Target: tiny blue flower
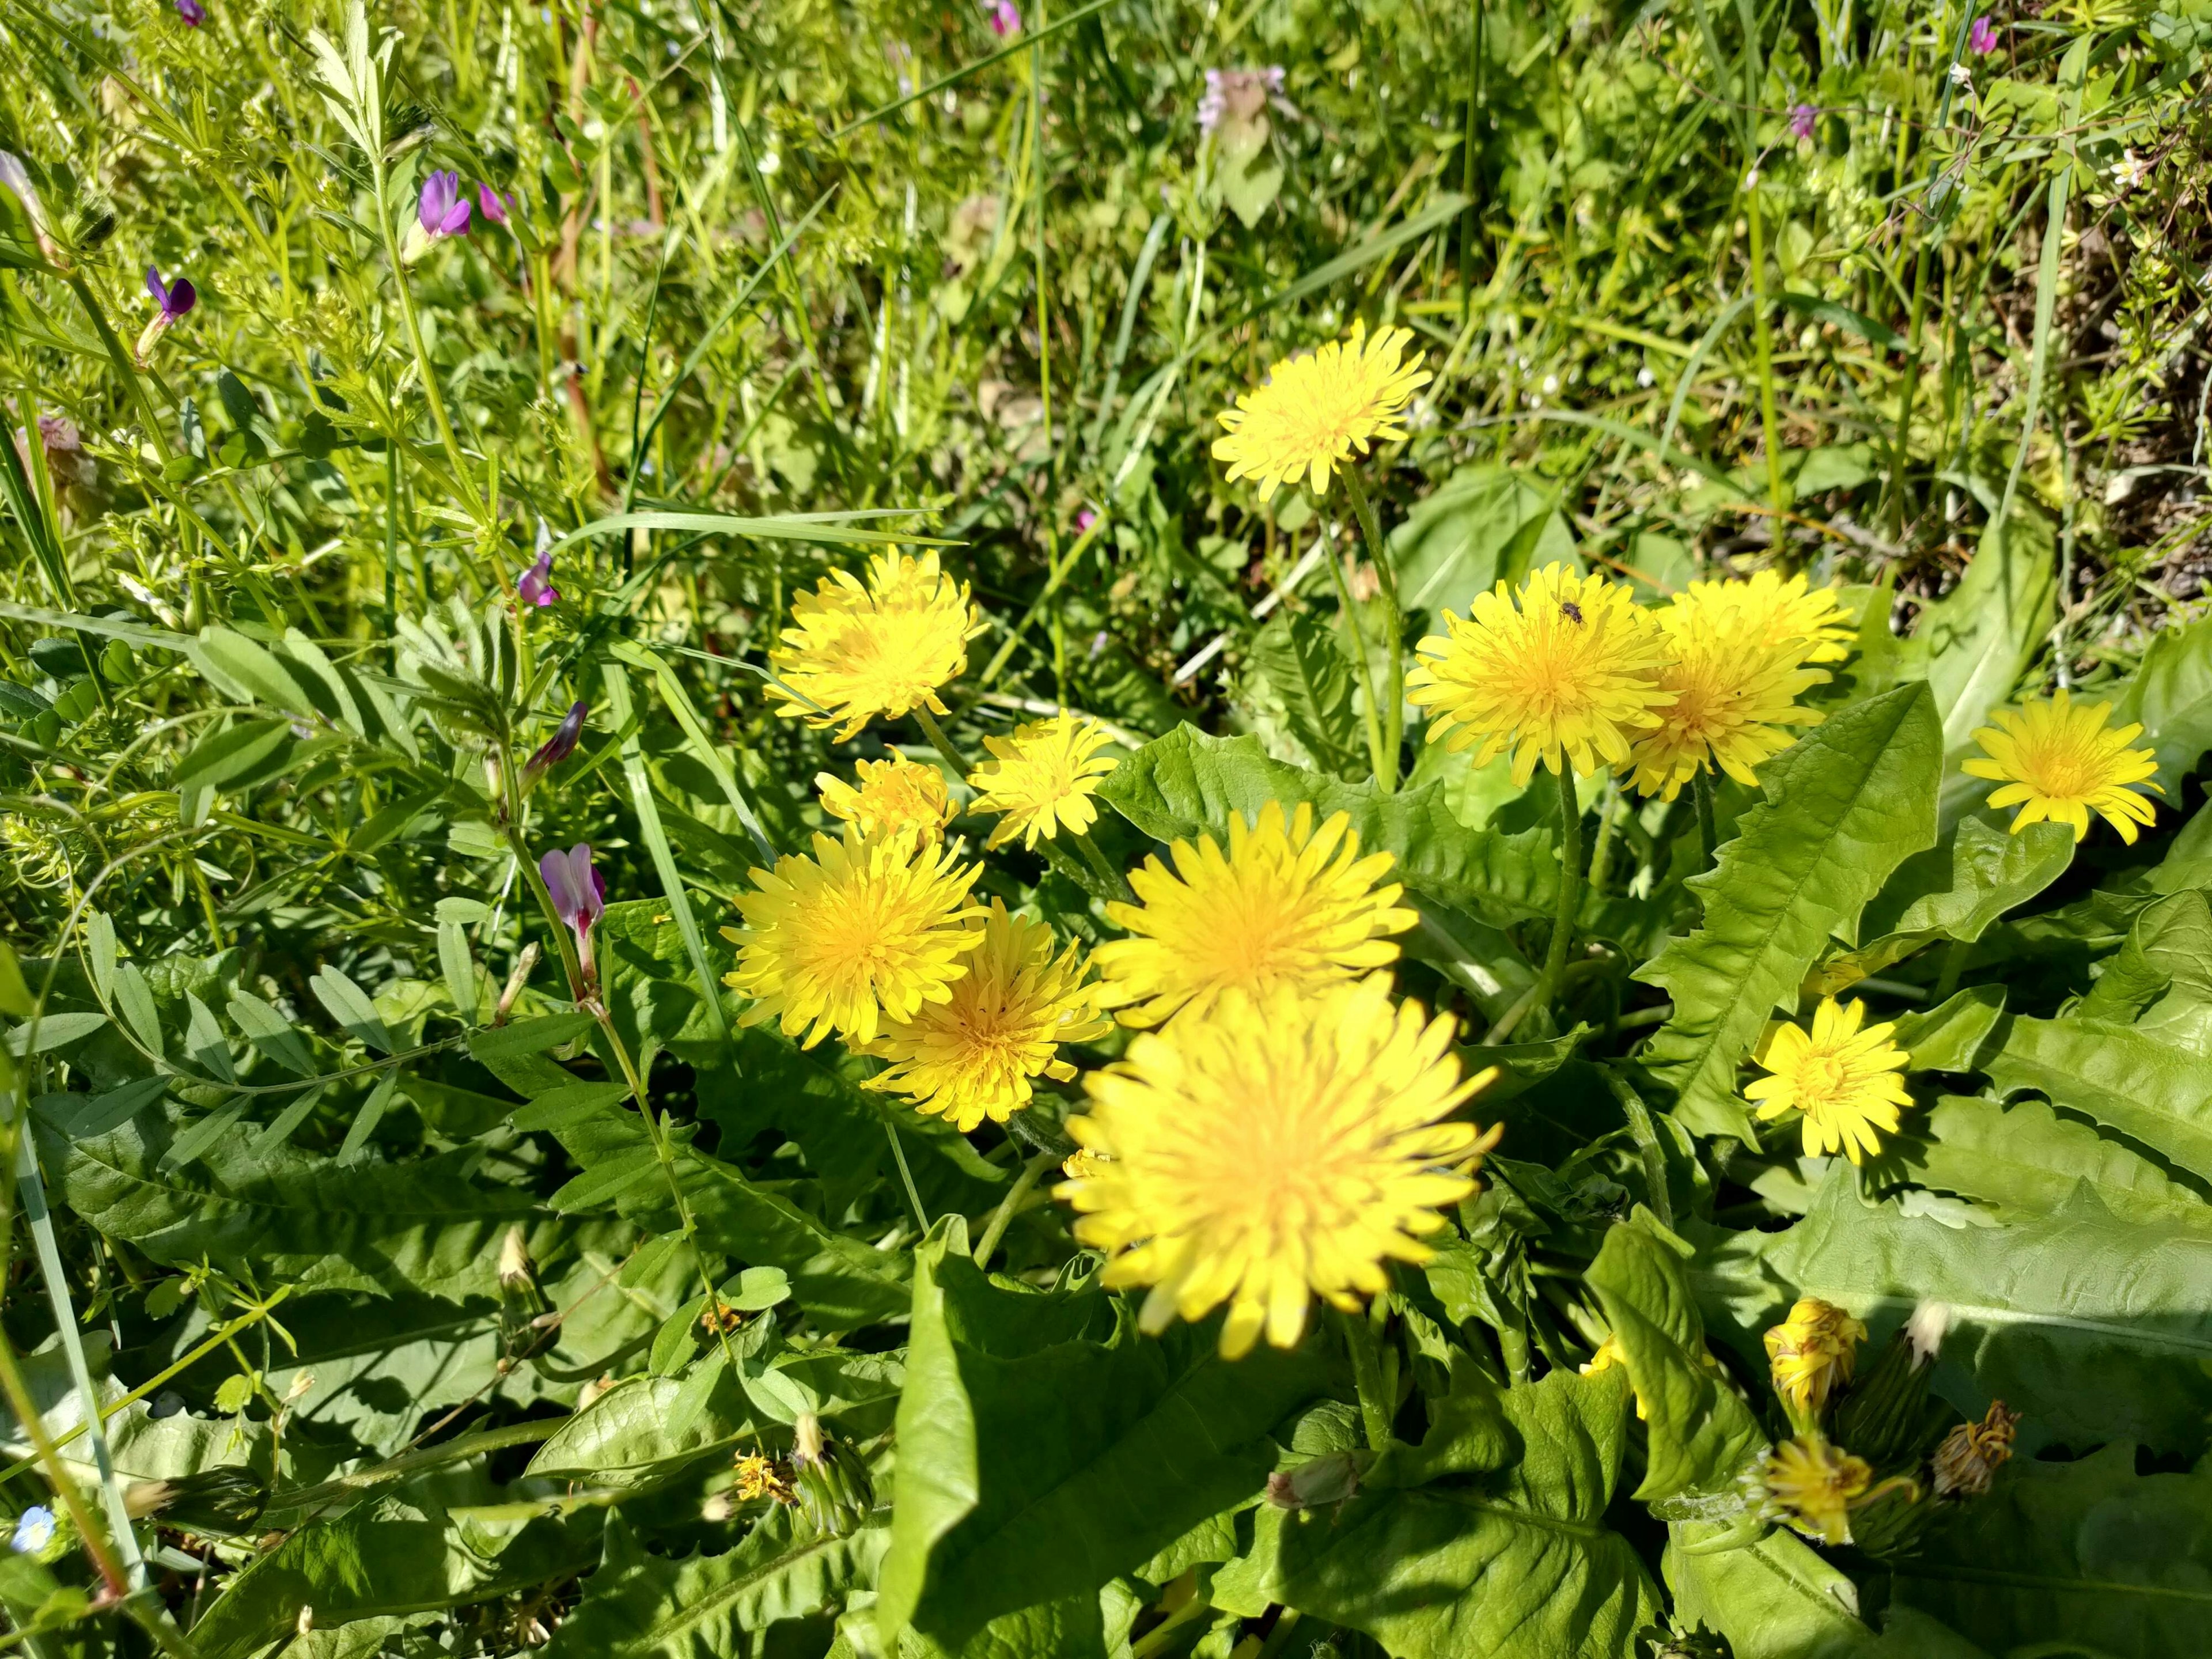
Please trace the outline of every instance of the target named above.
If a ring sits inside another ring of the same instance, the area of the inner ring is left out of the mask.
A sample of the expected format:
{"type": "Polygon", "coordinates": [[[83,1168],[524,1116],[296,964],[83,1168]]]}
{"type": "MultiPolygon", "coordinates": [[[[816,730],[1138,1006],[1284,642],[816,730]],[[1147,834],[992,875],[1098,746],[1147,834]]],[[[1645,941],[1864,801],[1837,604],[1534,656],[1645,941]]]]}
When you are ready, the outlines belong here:
{"type": "Polygon", "coordinates": [[[56,1523],[54,1514],[42,1506],[33,1505],[24,1511],[17,1522],[11,1540],[11,1547],[18,1553],[34,1553],[43,1550],[52,1539],[56,1523]]]}

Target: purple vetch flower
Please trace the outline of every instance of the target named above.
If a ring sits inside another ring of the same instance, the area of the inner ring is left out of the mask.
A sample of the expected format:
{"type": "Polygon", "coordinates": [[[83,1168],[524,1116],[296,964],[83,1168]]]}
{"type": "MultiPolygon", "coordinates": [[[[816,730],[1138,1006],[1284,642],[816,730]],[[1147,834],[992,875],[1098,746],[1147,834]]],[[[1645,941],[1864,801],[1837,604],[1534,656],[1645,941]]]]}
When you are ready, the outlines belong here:
{"type": "Polygon", "coordinates": [[[577,747],[588,712],[586,702],[575,701],[552,737],[531,755],[524,768],[522,787],[526,793],[546,773],[568,757],[577,747]]]}
{"type": "Polygon", "coordinates": [[[574,930],[583,977],[587,986],[597,984],[590,933],[605,909],[605,881],[592,866],[592,852],[589,843],[580,843],[565,853],[555,848],[542,856],[539,869],[559,920],[574,930]]]}
{"type": "Polygon", "coordinates": [[[197,302],[197,292],[190,279],[180,276],[165,286],[155,267],[148,268],[144,283],[160,309],[149,321],[136,345],[136,357],[142,367],[163,333],[193,309],[197,302]]]}
{"type": "Polygon", "coordinates": [[[994,33],[1002,38],[1019,32],[1022,27],[1022,15],[1012,0],[995,0],[990,9],[988,20],[994,33]]]}
{"type": "Polygon", "coordinates": [[[524,605],[538,608],[550,606],[562,597],[551,580],[552,551],[550,546],[541,546],[535,562],[517,580],[517,598],[524,605]]]}
{"type": "Polygon", "coordinates": [[[1996,49],[1997,43],[1996,31],[1992,19],[1987,15],[1975,17],[1971,26],[1968,41],[1970,50],[1977,55],[1987,55],[1996,49]]]}
{"type": "Polygon", "coordinates": [[[1076,526],[1079,534],[1087,533],[1097,521],[1099,514],[1093,509],[1086,507],[1079,512],[1076,520],[1076,526]]]}
{"type": "Polygon", "coordinates": [[[198,28],[204,22],[207,15],[205,8],[200,0],[175,0],[176,9],[181,20],[188,27],[198,28]]]}
{"type": "Polygon", "coordinates": [[[1813,138],[1820,112],[1808,103],[1799,103],[1794,106],[1790,113],[1790,125],[1793,134],[1802,141],[1813,138]]]}
{"type": "Polygon", "coordinates": [[[471,212],[468,203],[460,195],[459,173],[447,170],[433,172],[423,182],[418,203],[418,222],[426,235],[434,238],[465,233],[471,212]]]}
{"type": "Polygon", "coordinates": [[[477,191],[478,209],[485,220],[503,227],[508,224],[508,212],[507,201],[488,184],[480,182],[477,191]]]}

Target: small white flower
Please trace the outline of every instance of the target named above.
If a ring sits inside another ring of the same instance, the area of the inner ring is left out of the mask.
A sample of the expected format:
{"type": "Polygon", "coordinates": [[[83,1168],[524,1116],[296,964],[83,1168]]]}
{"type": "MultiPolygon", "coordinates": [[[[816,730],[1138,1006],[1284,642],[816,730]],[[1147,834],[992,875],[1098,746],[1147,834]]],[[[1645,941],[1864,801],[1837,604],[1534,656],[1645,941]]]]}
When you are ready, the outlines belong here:
{"type": "Polygon", "coordinates": [[[774,175],[781,170],[781,155],[775,151],[770,150],[763,155],[758,160],[757,169],[763,175],[774,175]]]}
{"type": "Polygon", "coordinates": [[[1655,386],[1656,378],[1650,368],[1647,365],[1639,368],[1636,377],[1637,384],[1640,388],[1648,389],[1655,386]]]}
{"type": "Polygon", "coordinates": [[[1541,383],[1541,391],[1544,396],[1548,397],[1555,396],[1559,390],[1560,383],[1557,375],[1547,374],[1541,383]]]}
{"type": "Polygon", "coordinates": [[[1948,76],[1953,84],[1963,88],[1971,88],[1972,82],[1971,70],[1963,64],[1954,64],[1949,68],[1948,76]]]}
{"type": "Polygon", "coordinates": [[[2113,167],[2112,174],[2115,184],[2123,191],[2135,188],[2145,183],[2152,168],[2150,160],[2137,157],[2131,147],[2124,150],[2123,160],[2113,167]]]}

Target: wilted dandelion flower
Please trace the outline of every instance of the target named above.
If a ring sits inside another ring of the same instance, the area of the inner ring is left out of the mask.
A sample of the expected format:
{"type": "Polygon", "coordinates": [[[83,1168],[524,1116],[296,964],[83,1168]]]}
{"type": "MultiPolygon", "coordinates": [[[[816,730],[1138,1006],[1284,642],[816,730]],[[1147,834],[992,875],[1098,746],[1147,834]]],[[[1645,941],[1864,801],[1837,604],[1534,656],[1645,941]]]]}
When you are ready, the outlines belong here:
{"type": "Polygon", "coordinates": [[[945,1002],[983,935],[965,925],[983,913],[967,901],[980,866],[956,865],[943,848],[908,836],[872,838],[848,823],[842,840],[815,835],[812,856],[786,855],[771,872],[752,871],[757,890],[738,900],[744,927],[723,932],[740,946],[738,965],[725,981],[755,1000],[740,1022],[748,1025],[776,1017],[784,1032],[811,1048],[833,1030],[856,1047],[874,1041],[882,1024],[909,1019],[926,1004],[945,1002]]]}
{"type": "Polygon", "coordinates": [[[1115,769],[1115,762],[1098,756],[1111,740],[1098,723],[1062,713],[1050,719],[1023,725],[1010,738],[986,737],[985,746],[991,756],[967,780],[979,792],[971,805],[976,812],[1003,814],[986,845],[993,849],[1020,836],[1024,848],[1034,848],[1039,838],[1053,840],[1063,829],[1079,835],[1087,831],[1097,815],[1092,798],[1099,781],[1115,769]]]}
{"type": "Polygon", "coordinates": [[[1060,1043],[1093,1041],[1111,1028],[1097,1013],[1097,987],[1090,981],[1073,944],[1055,956],[1055,939],[1048,924],[1011,913],[994,898],[988,916],[969,924],[982,938],[945,1001],[924,1004],[911,1018],[888,1023],[869,1051],[891,1062],[888,1069],[868,1081],[868,1088],[903,1093],[921,1110],[947,1118],[965,1133],[988,1119],[1002,1122],[1033,1099],[1033,1079],[1041,1075],[1065,1082],[1075,1075],[1075,1067],[1057,1056],[1060,1043]]]}
{"type": "Polygon", "coordinates": [[[1995,1401],[1980,1423],[1962,1423],[1954,1427],[1936,1451],[1932,1462],[1933,1484],[1938,1497],[1972,1498],[1986,1493],[1996,1470],[2010,1459],[2020,1413],[2008,1410],[2002,1401],[1995,1401]]]}
{"type": "Polygon", "coordinates": [[[1773,1448],[1759,1468],[1759,1477],[1769,1511],[1803,1534],[1837,1547],[1850,1541],[1849,1512],[1872,1501],[1873,1470],[1867,1462],[1814,1434],[1786,1441],[1773,1448]]]}
{"type": "Polygon", "coordinates": [[[796,1501],[793,1489],[778,1464],[772,1459],[754,1452],[742,1452],[736,1455],[734,1491],[740,1502],[765,1498],[787,1505],[796,1501]]]}
{"type": "Polygon", "coordinates": [[[823,729],[843,723],[836,740],[849,741],[874,718],[899,718],[921,707],[937,715],[948,712],[935,691],[965,672],[967,644],[985,625],[966,586],[943,574],[933,550],[917,557],[895,552],[878,555],[869,563],[866,585],[842,569],[821,579],[815,592],[797,596],[792,621],[769,659],[781,683],[769,682],[769,695],[781,704],[776,713],[823,729]]]}
{"type": "Polygon", "coordinates": [[[1694,616],[1719,627],[1741,625],[1751,629],[1759,643],[1771,648],[1801,642],[1801,660],[1819,665],[1844,661],[1855,636],[1855,628],[1841,607],[1835,587],[1810,587],[1803,573],[1785,578],[1771,569],[1762,569],[1747,579],[1694,580],[1671,602],[1670,611],[1694,616]]]}
{"type": "Polygon", "coordinates": [[[1364,455],[1373,440],[1406,437],[1399,416],[1414,391],[1431,379],[1417,356],[1410,362],[1401,362],[1411,330],[1387,328],[1370,341],[1363,321],[1355,319],[1346,339],[1276,362],[1266,384],[1237,398],[1237,407],[1217,416],[1228,434],[1213,441],[1214,459],[1229,463],[1227,479],[1257,478],[1261,500],[1265,501],[1284,483],[1305,478],[1316,496],[1324,494],[1335,468],[1346,463],[1355,451],[1364,455]]]}
{"type": "Polygon", "coordinates": [[[1227,1302],[1220,1352],[1238,1358],[1263,1334],[1278,1347],[1299,1340],[1313,1294],[1347,1311],[1386,1286],[1386,1261],[1425,1260],[1430,1250],[1417,1238],[1443,1224],[1437,1211],[1474,1190],[1471,1170],[1498,1135],[1446,1117],[1495,1073],[1462,1079],[1449,1017],[1430,1021],[1418,1004],[1392,1005],[1389,976],[1380,974],[1311,996],[1284,984],[1257,998],[1231,990],[1207,1013],[1134,1038],[1123,1063],[1086,1078],[1091,1109],[1067,1126],[1081,1146],[1109,1161],[1056,1190],[1079,1212],[1076,1237],[1111,1254],[1103,1280],[1109,1286],[1150,1285],[1139,1323],[1155,1334],[1175,1317],[1194,1321],[1227,1302]]]}
{"type": "Polygon", "coordinates": [[[2151,750],[2128,747],[2143,729],[2140,723],[2110,728],[2108,702],[2075,707],[2063,688],[2049,699],[2027,702],[2019,713],[2002,709],[1991,716],[1995,725],[1972,733],[1986,758],[1968,759],[1961,769],[1969,775],[2004,783],[1987,799],[1991,808],[2021,806],[2009,828],[2016,835],[2033,822],[2051,821],[2069,824],[2078,842],[2089,832],[2091,811],[2100,813],[2132,845],[2139,826],[2153,823],[2155,808],[2135,787],[2164,792],[2154,780],[2158,763],[2151,750]]]}
{"type": "Polygon", "coordinates": [[[953,814],[949,790],[942,772],[934,766],[896,756],[883,761],[861,760],[855,764],[855,782],[848,783],[825,771],[814,780],[823,809],[834,817],[857,824],[865,834],[875,838],[908,830],[932,841],[939,836],[953,814]]]}
{"type": "Polygon", "coordinates": [[[1796,1300],[1784,1322],[1765,1331],[1764,1338],[1775,1388],[1795,1417],[1818,1418],[1838,1386],[1850,1382],[1855,1370],[1857,1346],[1867,1339],[1866,1326],[1843,1310],[1817,1297],[1796,1300]]]}
{"type": "Polygon", "coordinates": [[[1825,671],[1802,666],[1802,643],[1766,646],[1746,622],[1717,624],[1698,608],[1669,608],[1658,615],[1671,650],[1659,673],[1658,684],[1674,700],[1659,711],[1659,725],[1637,734],[1632,747],[1632,785],[1640,792],[1672,801],[1699,771],[1723,772],[1749,787],[1757,785],[1756,768],[1793,743],[1788,726],[1817,725],[1825,715],[1793,702],[1800,692],[1830,678],[1825,671]]]}
{"type": "Polygon", "coordinates": [[[1407,678],[1407,701],[1434,711],[1427,738],[1457,750],[1480,742],[1478,766],[1510,750],[1514,785],[1525,786],[1540,762],[1556,772],[1567,764],[1582,775],[1627,763],[1635,734],[1655,729],[1674,695],[1659,684],[1668,648],[1662,632],[1634,603],[1627,587],[1553,562],[1531,574],[1516,596],[1504,581],[1475,599],[1466,620],[1445,612],[1446,634],[1426,637],[1416,649],[1424,660],[1407,678]]]}
{"type": "Polygon", "coordinates": [[[1857,999],[1844,1004],[1824,998],[1815,1012],[1810,1034],[1795,1024],[1778,1026],[1758,1063],[1770,1073],[1746,1088],[1746,1097],[1759,1103],[1758,1117],[1771,1121],[1794,1109],[1802,1114],[1802,1148],[1808,1158],[1842,1152],[1855,1165],[1880,1151],[1880,1132],[1895,1133],[1900,1108],[1911,1103],[1901,1075],[1908,1056],[1889,1041],[1895,1026],[1884,1023],[1860,1030],[1865,1007],[1857,999]]]}
{"type": "Polygon", "coordinates": [[[1270,801],[1253,823],[1232,815],[1226,852],[1212,836],[1172,845],[1173,874],[1154,855],[1128,878],[1139,903],[1109,902],[1107,917],[1134,937],[1109,941],[1092,957],[1105,981],[1102,1006],[1121,1009],[1123,1024],[1155,1026],[1185,1007],[1200,1013],[1231,988],[1257,994],[1281,984],[1314,991],[1396,960],[1399,948],[1389,938],[1414,925],[1415,913],[1395,907],[1403,890],[1399,884],[1377,885],[1395,860],[1381,852],[1362,858],[1347,813],[1336,814],[1316,830],[1310,804],[1301,803],[1287,818],[1280,802],[1270,801]]]}

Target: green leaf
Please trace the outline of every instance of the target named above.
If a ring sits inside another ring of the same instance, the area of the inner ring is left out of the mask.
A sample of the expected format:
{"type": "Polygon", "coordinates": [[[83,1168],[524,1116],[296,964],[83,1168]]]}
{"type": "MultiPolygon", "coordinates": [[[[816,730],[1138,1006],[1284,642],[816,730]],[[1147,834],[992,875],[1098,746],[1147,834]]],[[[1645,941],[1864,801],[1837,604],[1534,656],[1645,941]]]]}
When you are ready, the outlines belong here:
{"type": "Polygon", "coordinates": [[[326,1628],[359,1619],[421,1612],[496,1597],[574,1570],[590,1559],[584,1534],[550,1518],[495,1529],[461,1524],[396,1500],[370,1500],[337,1520],[303,1526],[240,1571],[192,1630],[191,1641],[200,1659],[244,1659],[296,1631],[302,1607],[314,1607],[314,1623],[326,1628]]]}
{"type": "Polygon", "coordinates": [[[2212,744],[2212,621],[2202,621],[2161,629],[2154,635],[2138,670],[2124,688],[2111,717],[2114,726],[2141,723],[2145,732],[2136,743],[2151,750],[2160,763],[2156,781],[2165,793],[2167,811],[2179,809],[2181,780],[2212,744]]]}
{"type": "Polygon", "coordinates": [[[311,989],[334,1020],[367,1046],[382,1054],[395,1052],[395,1042],[367,994],[339,969],[326,965],[308,981],[311,989]]]}
{"type": "Polygon", "coordinates": [[[94,1095],[76,1093],[39,1097],[33,1103],[40,1113],[73,1139],[89,1139],[107,1133],[164,1096],[171,1081],[166,1075],[136,1079],[103,1094],[94,1095]]]}
{"type": "Polygon", "coordinates": [[[1753,1413],[1705,1349],[1702,1323],[1692,1294],[1686,1260],[1694,1252],[1640,1209],[1633,1219],[1613,1226],[1585,1278],[1599,1298],[1614,1340],[1620,1346],[1649,1432],[1649,1461],[1644,1478],[1634,1496],[1647,1502],[1731,1487],[1748,1460],[1765,1450],[1767,1441],[1753,1413]]]}
{"type": "Polygon", "coordinates": [[[297,1076],[307,1077],[315,1074],[315,1060],[304,1036],[273,1006],[252,993],[241,989],[232,992],[226,1008],[234,1025],[257,1048],[297,1076]]]}
{"type": "Polygon", "coordinates": [[[286,769],[300,746],[289,720],[245,720],[204,737],[178,763],[169,778],[173,787],[183,790],[234,788],[265,781],[286,769]]]}
{"type": "Polygon", "coordinates": [[[219,626],[208,626],[184,649],[199,671],[216,688],[234,701],[279,709],[292,714],[313,716],[319,711],[289,668],[269,650],[242,635],[219,626]]]}
{"type": "Polygon", "coordinates": [[[96,1011],[50,1012],[40,1017],[33,1026],[28,1024],[11,1029],[6,1036],[9,1054],[21,1059],[27,1052],[41,1054],[55,1051],[88,1036],[109,1024],[107,1016],[96,1011]]]}
{"type": "Polygon", "coordinates": [[[757,1431],[743,1393],[724,1370],[706,1410],[695,1412],[679,1426],[672,1417],[684,1384],[673,1376],[639,1376],[623,1379],[583,1410],[562,1421],[533,1455],[527,1472],[531,1478],[630,1490],[651,1486],[710,1455],[726,1455],[728,1448],[757,1431]]]}
{"type": "Polygon", "coordinates": [[[1734,1659],[1869,1659],[1880,1651],[1874,1632],[1856,1616],[1858,1587],[1794,1534],[1747,1524],[1739,1520],[1673,1522],[1662,1565],[1680,1623],[1693,1628],[1702,1626],[1726,1638],[1734,1659]]]}
{"type": "Polygon", "coordinates": [[[1268,801],[1281,801],[1286,811],[1310,802],[1317,822],[1345,811],[1364,851],[1389,851],[1397,861],[1389,878],[1447,904],[1461,906],[1500,925],[1549,914],[1556,908],[1558,876],[1554,836],[1537,829],[1510,836],[1491,829],[1469,830],[1451,816],[1442,782],[1384,797],[1370,783],[1352,786],[1266,757],[1256,738],[1211,738],[1187,725],[1139,750],[1103,781],[1098,793],[1140,830],[1159,841],[1190,840],[1207,832],[1224,839],[1231,814],[1254,818],[1268,801]]]}
{"type": "Polygon", "coordinates": [[[1951,842],[1907,860],[1863,914],[1863,930],[1876,936],[1869,944],[1824,963],[1814,976],[1821,992],[1839,991],[1859,977],[1876,973],[1940,938],[1972,943],[2008,912],[2034,898],[2065,873],[2075,854],[2071,828],[2046,821],[2028,825],[2013,836],[1976,817],[1960,820],[1951,842]]]}
{"type": "MultiPolygon", "coordinates": [[[[1618,1371],[1585,1377],[1557,1370],[1536,1384],[1490,1392],[1488,1431],[1452,1460],[1462,1479],[1407,1489],[1376,1484],[1331,1512],[1258,1509],[1249,1555],[1221,1571],[1244,1603],[1271,1601],[1373,1637],[1394,1659],[1456,1659],[1477,1654],[1504,1659],[1627,1659],[1638,1653],[1638,1631],[1659,1615],[1660,1598],[1631,1544],[1604,1524],[1626,1437],[1629,1388],[1618,1371]]],[[[1455,1431],[1448,1421],[1431,1427],[1430,1441],[1455,1431]]]]}
{"type": "Polygon", "coordinates": [[[1897,1568],[1894,1593],[1899,1601],[1934,1614],[1994,1653],[2095,1654],[2101,1659],[2158,1659],[2200,1651],[2212,1602],[2212,1462],[2183,1474],[2137,1474],[2133,1447],[2121,1443],[2076,1462],[2057,1463],[2017,1459],[2001,1470],[1989,1495],[1948,1511],[1917,1556],[1897,1568]]]}
{"type": "Polygon", "coordinates": [[[1388,535],[1403,607],[1413,624],[1431,633],[1442,632],[1441,615],[1447,611],[1466,617],[1474,598],[1502,580],[1516,586],[1531,568],[1550,562],[1577,562],[1572,534],[1559,509],[1557,495],[1527,473],[1490,462],[1462,465],[1436,489],[1412,507],[1403,521],[1388,535]]]}
{"type": "Polygon", "coordinates": [[[1353,707],[1352,672],[1334,630],[1310,612],[1279,613],[1252,641],[1252,657],[1284,705],[1292,732],[1322,771],[1340,777],[1356,776],[1365,769],[1364,746],[1353,707]]]}
{"type": "Polygon", "coordinates": [[[468,1041],[470,1053],[479,1063],[495,1069],[498,1061],[544,1053],[569,1042],[595,1027],[597,1022],[591,1013],[580,1010],[548,1014],[471,1033],[468,1041]]]}
{"type": "Polygon", "coordinates": [[[16,1019],[27,1019],[34,1011],[35,1004],[24,979],[18,957],[11,946],[0,941],[0,1014],[16,1019]]]}
{"type": "Polygon", "coordinates": [[[1675,1096],[1676,1115],[1697,1133],[1750,1137],[1748,1113],[1737,1094],[1737,1068],[1776,1009],[1795,1013],[1801,982],[1832,934],[1850,939],[1861,908],[1906,856],[1933,843],[1940,734],[1928,688],[1914,684],[1844,710],[1767,764],[1764,800],[1739,820],[1740,835],[1720,850],[1717,869],[1691,880],[1705,911],[1698,930],[1674,941],[1634,976],[1668,992],[1674,1012],[1645,1051],[1644,1064],[1675,1096]]]}
{"type": "Polygon", "coordinates": [[[966,1258],[966,1229],[956,1220],[938,1229],[917,1255],[906,1386],[899,1407],[891,1546],[880,1577],[878,1623],[888,1644],[908,1625],[951,1647],[1002,1613],[1089,1592],[1149,1559],[1193,1526],[1259,1492],[1275,1461],[1266,1431],[1327,1381],[1319,1338],[1290,1353],[1264,1347],[1235,1364],[1218,1358],[1215,1325],[1172,1327],[1159,1339],[1139,1336],[1127,1310],[1092,1288],[1044,1293],[990,1280],[966,1258]]]}
{"type": "Polygon", "coordinates": [[[477,1023],[479,996],[476,970],[465,928],[458,922],[441,921],[438,927],[438,949],[442,977],[456,1017],[465,1024],[473,1026],[477,1023]]]}
{"type": "Polygon", "coordinates": [[[2156,1164],[2118,1141],[2031,1098],[2007,1107],[1980,1098],[1950,1097],[1939,1101],[1927,1118],[1923,1135],[1900,1143],[1899,1152],[1914,1179],[1932,1188],[1977,1200],[2006,1218],[2050,1215],[2062,1209],[2084,1182],[2116,1216],[2212,1232],[2212,1206],[2167,1176],[2156,1164]]]}
{"type": "Polygon", "coordinates": [[[1867,1322],[1879,1341],[1924,1301],[1946,1304],[1953,1322],[1941,1352],[1946,1365],[1963,1368],[1976,1399],[1999,1398],[2042,1420],[2054,1437],[2080,1445],[2131,1436],[2160,1449],[2202,1450],[2212,1416],[2212,1313],[2203,1288],[2212,1271],[2212,1233],[2116,1218],[2085,1188],[2047,1218],[1968,1225],[1860,1200],[1852,1170],[1838,1160],[1803,1219],[1782,1232],[1718,1235],[1692,1273],[1709,1330],[1724,1333],[1749,1364],[1765,1369],[1759,1337],[1799,1296],[1825,1298],[1867,1322]]]}
{"type": "Polygon", "coordinates": [[[763,1519],[738,1547],[723,1554],[674,1560],[645,1553],[629,1527],[617,1518],[607,1528],[605,1560],[586,1582],[583,1600],[561,1624],[547,1659],[690,1659],[697,1654],[738,1654],[759,1650],[754,1644],[778,1622],[816,1615],[868,1581],[889,1538],[886,1527],[872,1523],[845,1537],[822,1535],[797,1538],[791,1510],[779,1508],[763,1519]]]}
{"type": "Polygon", "coordinates": [[[124,1021],[142,1046],[158,1060],[164,1054],[164,1036],[155,998],[145,977],[136,963],[126,961],[118,963],[114,969],[114,1003],[124,1021]]]}
{"type": "Polygon", "coordinates": [[[1968,1073],[1981,1070],[2003,1018],[2005,994],[2002,985],[1982,984],[1962,990],[1932,1009],[1897,1018],[1892,1041],[1909,1055],[1910,1069],[1968,1073]]]}
{"type": "Polygon", "coordinates": [[[2055,542],[2050,520],[2033,508],[2017,501],[2008,521],[1990,520],[1960,583],[1951,594],[1923,607],[1916,624],[1913,644],[1924,653],[1925,670],[1942,729],[1942,818],[1946,827],[1986,798],[1993,785],[1960,772],[1960,763],[1978,750],[1972,734],[2009,698],[2051,627],[2056,591],[2055,542]]]}

